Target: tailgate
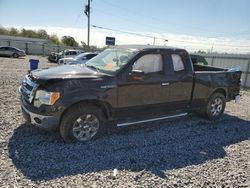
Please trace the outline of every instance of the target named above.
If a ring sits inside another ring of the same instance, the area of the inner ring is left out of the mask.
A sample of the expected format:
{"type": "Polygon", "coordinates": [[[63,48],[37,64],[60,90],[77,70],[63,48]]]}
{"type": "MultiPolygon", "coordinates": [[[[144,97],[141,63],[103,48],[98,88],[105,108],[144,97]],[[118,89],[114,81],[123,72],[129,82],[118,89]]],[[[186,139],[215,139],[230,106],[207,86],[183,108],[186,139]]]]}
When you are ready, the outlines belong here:
{"type": "Polygon", "coordinates": [[[235,99],[236,96],[239,95],[240,91],[241,81],[241,76],[242,72],[240,71],[236,71],[234,72],[227,72],[227,73],[229,76],[229,82],[228,95],[229,99],[235,99]]]}

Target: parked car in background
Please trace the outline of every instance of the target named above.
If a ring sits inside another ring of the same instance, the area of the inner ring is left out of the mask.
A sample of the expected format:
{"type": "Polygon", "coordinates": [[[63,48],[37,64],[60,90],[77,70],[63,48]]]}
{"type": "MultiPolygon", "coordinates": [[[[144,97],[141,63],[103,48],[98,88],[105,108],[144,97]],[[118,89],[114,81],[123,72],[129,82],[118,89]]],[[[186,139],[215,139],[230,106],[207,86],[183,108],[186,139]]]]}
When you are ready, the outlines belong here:
{"type": "Polygon", "coordinates": [[[83,53],[85,52],[81,50],[77,50],[67,49],[68,50],[64,50],[58,53],[53,52],[49,55],[48,59],[50,62],[54,62],[57,63],[59,59],[69,57],[74,57],[82,53],[83,53]]]}
{"type": "Polygon", "coordinates": [[[97,55],[98,53],[87,52],[85,53],[80,54],[75,57],[71,57],[63,58],[59,59],[58,64],[81,64],[85,63],[89,60],[97,55]]]}
{"type": "Polygon", "coordinates": [[[26,55],[25,51],[19,49],[15,47],[3,46],[1,46],[0,49],[0,56],[9,57],[17,58],[22,57],[26,55]]]}

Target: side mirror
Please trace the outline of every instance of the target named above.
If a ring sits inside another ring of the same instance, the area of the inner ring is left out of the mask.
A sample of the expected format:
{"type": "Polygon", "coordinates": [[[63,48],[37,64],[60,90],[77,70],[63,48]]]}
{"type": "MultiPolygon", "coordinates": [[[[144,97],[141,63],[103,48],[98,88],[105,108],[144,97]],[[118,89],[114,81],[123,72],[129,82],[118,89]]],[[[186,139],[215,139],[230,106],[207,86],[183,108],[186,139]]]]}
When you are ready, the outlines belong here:
{"type": "Polygon", "coordinates": [[[143,71],[139,70],[133,70],[131,71],[133,72],[129,73],[130,80],[137,81],[143,81],[145,79],[145,75],[143,71]]]}

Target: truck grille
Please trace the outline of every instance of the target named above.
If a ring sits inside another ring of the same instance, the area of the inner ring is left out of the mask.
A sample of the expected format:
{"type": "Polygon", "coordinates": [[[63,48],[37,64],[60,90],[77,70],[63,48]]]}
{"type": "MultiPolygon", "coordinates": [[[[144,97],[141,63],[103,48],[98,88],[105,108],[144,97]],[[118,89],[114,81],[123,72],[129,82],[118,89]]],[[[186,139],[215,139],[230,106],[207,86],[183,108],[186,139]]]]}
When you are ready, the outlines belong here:
{"type": "Polygon", "coordinates": [[[22,95],[24,99],[30,103],[31,103],[34,97],[35,92],[38,86],[39,85],[32,81],[31,80],[28,76],[29,75],[26,75],[22,83],[21,89],[20,92],[21,90],[21,95],[22,95]]]}

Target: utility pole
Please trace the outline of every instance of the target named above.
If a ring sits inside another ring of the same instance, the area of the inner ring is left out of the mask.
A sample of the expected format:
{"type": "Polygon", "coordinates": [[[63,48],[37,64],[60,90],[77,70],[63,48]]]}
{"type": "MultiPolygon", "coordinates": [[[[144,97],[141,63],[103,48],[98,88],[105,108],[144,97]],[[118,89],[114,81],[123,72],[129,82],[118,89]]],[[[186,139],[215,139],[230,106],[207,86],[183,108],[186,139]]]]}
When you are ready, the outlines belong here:
{"type": "Polygon", "coordinates": [[[210,53],[212,54],[214,45],[214,44],[213,42],[210,53]]]}
{"type": "Polygon", "coordinates": [[[87,41],[88,49],[90,49],[90,0],[88,0],[88,4],[86,5],[85,6],[85,11],[84,12],[88,18],[88,30],[87,41]]]}

